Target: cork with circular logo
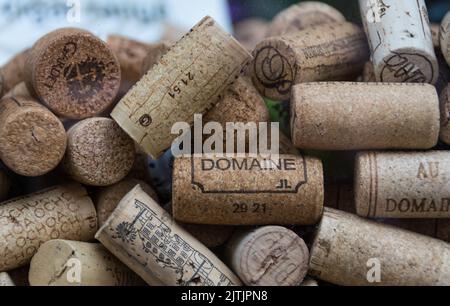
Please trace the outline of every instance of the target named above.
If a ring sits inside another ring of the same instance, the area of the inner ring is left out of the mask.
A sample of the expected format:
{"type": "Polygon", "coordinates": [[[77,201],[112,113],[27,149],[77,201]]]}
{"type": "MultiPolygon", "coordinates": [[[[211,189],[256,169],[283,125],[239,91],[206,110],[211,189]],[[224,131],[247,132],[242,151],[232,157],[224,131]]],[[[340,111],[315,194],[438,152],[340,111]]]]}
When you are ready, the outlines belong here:
{"type": "Polygon", "coordinates": [[[12,170],[17,173],[24,176],[40,176],[49,172],[58,166],[64,155],[67,143],[67,138],[65,130],[61,122],[54,114],[37,102],[25,97],[13,97],[2,100],[0,104],[0,157],[5,164],[12,170]]]}
{"type": "Polygon", "coordinates": [[[248,231],[236,233],[227,245],[226,251],[229,263],[232,269],[247,286],[299,286],[307,274],[309,261],[309,251],[304,241],[292,231],[286,228],[277,226],[267,226],[248,231]]]}
{"type": "Polygon", "coordinates": [[[125,178],[132,168],[135,158],[135,144],[113,120],[106,118],[93,118],[83,120],[75,125],[67,132],[68,136],[68,145],[65,157],[63,161],[63,169],[71,178],[83,184],[95,186],[107,186],[115,184],[125,178]]]}
{"type": "Polygon", "coordinates": [[[27,86],[34,91],[41,101],[59,116],[71,119],[82,119],[95,116],[105,110],[114,100],[120,87],[121,75],[119,62],[113,53],[105,43],[87,31],[71,28],[66,28],[51,32],[38,40],[30,52],[26,67],[27,86]]]}
{"type": "Polygon", "coordinates": [[[450,12],[448,12],[442,21],[440,29],[440,45],[442,53],[444,56],[446,60],[450,67],[450,12]]]}
{"type": "Polygon", "coordinates": [[[440,98],[441,121],[440,139],[445,143],[450,145],[450,83],[442,92],[440,98]]]}

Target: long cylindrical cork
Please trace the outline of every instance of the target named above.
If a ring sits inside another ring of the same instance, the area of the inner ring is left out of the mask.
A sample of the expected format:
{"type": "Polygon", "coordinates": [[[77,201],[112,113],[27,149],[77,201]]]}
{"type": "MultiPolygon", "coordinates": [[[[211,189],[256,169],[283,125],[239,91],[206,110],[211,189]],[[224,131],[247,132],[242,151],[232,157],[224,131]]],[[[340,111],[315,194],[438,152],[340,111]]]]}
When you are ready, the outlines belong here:
{"type": "Polygon", "coordinates": [[[173,213],[175,219],[182,222],[198,224],[233,225],[264,225],[277,224],[288,225],[292,224],[305,225],[315,224],[320,218],[322,213],[324,193],[322,164],[320,160],[308,157],[291,155],[281,155],[276,159],[267,159],[260,157],[195,157],[191,158],[181,157],[175,160],[173,175],[173,213]]]}
{"type": "Polygon", "coordinates": [[[440,125],[439,101],[435,88],[428,84],[420,84],[392,83],[388,84],[372,83],[308,83],[296,85],[293,90],[292,97],[292,135],[294,146],[304,149],[329,150],[395,149],[429,149],[435,146],[438,141],[440,125]]]}
{"type": "Polygon", "coordinates": [[[0,271],[7,271],[27,264],[38,250],[39,246],[44,242],[55,239],[66,239],[80,241],[89,241],[93,239],[97,226],[97,220],[95,208],[85,189],[76,183],[71,185],[59,186],[30,195],[11,200],[0,205],[0,271]]]}
{"type": "Polygon", "coordinates": [[[450,12],[448,12],[445,16],[441,24],[440,31],[440,45],[442,53],[448,64],[450,67],[450,12]]]}
{"type": "Polygon", "coordinates": [[[51,32],[37,41],[30,52],[26,67],[27,86],[36,93],[40,100],[59,116],[71,119],[82,119],[94,116],[104,111],[114,100],[118,92],[120,85],[121,74],[119,62],[106,43],[88,32],[79,29],[67,28],[51,32]]]}
{"type": "Polygon", "coordinates": [[[29,278],[31,286],[134,286],[145,285],[145,282],[116,258],[100,244],[96,243],[90,243],[62,240],[53,240],[43,244],[31,260],[29,278]]]}
{"type": "Polygon", "coordinates": [[[286,228],[277,226],[268,226],[235,234],[228,244],[226,252],[230,266],[245,284],[249,286],[299,286],[307,274],[309,261],[309,251],[304,241],[292,231],[286,228]]]}
{"type": "Polygon", "coordinates": [[[1,274],[0,272],[0,287],[8,287],[15,286],[14,282],[13,281],[10,276],[6,272],[2,272],[1,274]]]}
{"type": "Polygon", "coordinates": [[[67,143],[67,137],[64,127],[61,122],[54,114],[37,102],[29,98],[23,97],[14,97],[3,99],[0,104],[0,157],[5,164],[12,170],[20,175],[33,177],[43,175],[49,172],[58,166],[64,155],[67,143]]]}
{"type": "Polygon", "coordinates": [[[270,25],[266,35],[267,37],[280,36],[286,34],[295,32],[300,30],[304,30],[310,27],[329,23],[344,22],[346,21],[345,17],[337,10],[331,6],[325,3],[317,1],[306,1],[291,6],[281,12],[275,17],[270,25]]]}
{"type": "Polygon", "coordinates": [[[427,83],[434,84],[438,77],[438,65],[433,45],[427,9],[424,0],[418,0],[413,2],[390,0],[379,1],[365,0],[359,0],[361,14],[370,45],[376,78],[380,82],[402,82],[427,83]]]}
{"type": "Polygon", "coordinates": [[[443,142],[450,145],[450,82],[447,87],[442,91],[440,98],[441,122],[440,137],[440,138],[443,142]]]}
{"type": "Polygon", "coordinates": [[[450,245],[444,242],[418,234],[369,221],[348,213],[326,208],[311,250],[310,269],[309,274],[322,280],[339,285],[382,285],[386,286],[441,285],[450,285],[450,245]]]}
{"type": "Polygon", "coordinates": [[[234,285],[241,285],[240,280],[210,251],[192,236],[174,222],[170,215],[149,196],[145,192],[139,185],[126,195],[112,215],[95,236],[102,244],[140,276],[150,285],[167,285],[178,286],[191,285],[195,286],[234,285]]]}
{"type": "Polygon", "coordinates": [[[369,57],[368,47],[364,33],[358,26],[345,22],[339,23],[327,24],[313,27],[279,37],[268,38],[257,45],[253,53],[255,58],[252,67],[252,80],[256,87],[262,95],[274,100],[281,101],[288,100],[293,86],[300,83],[317,81],[354,80],[361,72],[369,57]]]}
{"type": "Polygon", "coordinates": [[[101,226],[105,223],[117,206],[124,196],[129,193],[132,189],[138,185],[142,187],[144,191],[156,201],[158,201],[158,197],[153,188],[144,182],[136,179],[130,178],[108,187],[102,188],[97,194],[95,198],[95,203],[97,211],[99,226],[101,226]]]}
{"type": "Polygon", "coordinates": [[[366,217],[378,218],[450,218],[450,178],[447,173],[450,168],[450,151],[433,151],[429,152],[388,152],[384,153],[374,152],[359,153],[356,159],[355,180],[355,202],[358,215],[366,217]]]}
{"type": "Polygon", "coordinates": [[[66,153],[63,163],[63,167],[66,173],[71,176],[74,180],[87,185],[98,186],[110,186],[124,179],[131,169],[133,165],[135,156],[135,146],[133,141],[120,128],[113,120],[106,118],[91,118],[79,122],[68,131],[68,144],[66,153]]]}
{"type": "MultiPolygon", "coordinates": [[[[0,68],[0,77],[3,81],[3,94],[7,93],[17,85],[25,81],[25,64],[27,60],[29,53],[30,49],[26,49],[15,56],[6,64],[0,68]]],[[[2,88],[1,90],[2,85],[0,85],[0,96],[1,98],[2,88]]]]}
{"type": "Polygon", "coordinates": [[[111,115],[128,134],[150,155],[154,158],[158,158],[171,146],[172,142],[177,136],[171,134],[172,126],[178,122],[194,123],[194,114],[204,114],[221,99],[225,90],[230,86],[241,73],[243,68],[251,59],[251,55],[233,38],[221,29],[212,18],[206,17],[164,55],[157,65],[153,67],[121,101],[113,111],[111,115]]]}

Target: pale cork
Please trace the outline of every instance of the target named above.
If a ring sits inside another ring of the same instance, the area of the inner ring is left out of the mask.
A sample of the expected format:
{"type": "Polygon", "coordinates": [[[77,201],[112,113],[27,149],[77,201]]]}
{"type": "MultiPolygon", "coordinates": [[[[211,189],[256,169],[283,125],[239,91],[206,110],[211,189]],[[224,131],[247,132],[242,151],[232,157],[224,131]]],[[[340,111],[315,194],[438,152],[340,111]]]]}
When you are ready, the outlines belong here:
{"type": "Polygon", "coordinates": [[[272,160],[259,157],[180,157],[175,160],[173,175],[173,214],[175,219],[182,222],[198,224],[223,225],[269,225],[273,224],[288,225],[294,224],[301,225],[311,225],[319,222],[323,209],[324,192],[323,183],[323,170],[321,161],[317,159],[298,155],[282,155],[272,160]]]}
{"type": "Polygon", "coordinates": [[[108,108],[115,98],[119,90],[121,75],[119,62],[106,43],[87,31],[71,28],[64,28],[49,33],[36,42],[31,51],[26,64],[26,78],[29,89],[35,93],[43,103],[59,116],[71,119],[85,119],[101,113],[108,108]]]}
{"type": "Polygon", "coordinates": [[[255,58],[251,70],[252,80],[256,87],[263,96],[278,101],[284,101],[290,98],[291,90],[294,85],[305,82],[322,81],[344,81],[354,80],[361,72],[369,57],[369,51],[363,29],[351,23],[343,22],[316,26],[279,37],[268,38],[257,45],[253,53],[255,58]]]}
{"type": "Polygon", "coordinates": [[[247,286],[299,286],[302,282],[307,274],[309,261],[309,251],[304,241],[296,234],[292,231],[286,228],[278,226],[268,226],[236,233],[227,245],[226,253],[231,268],[247,286]]]}
{"type": "Polygon", "coordinates": [[[224,92],[235,80],[241,73],[243,69],[251,59],[251,55],[233,38],[221,29],[213,19],[206,17],[187,34],[162,57],[157,65],[153,67],[119,103],[113,111],[111,115],[126,132],[150,155],[155,159],[161,156],[171,145],[176,136],[171,133],[173,125],[178,122],[185,122],[192,124],[194,120],[194,114],[204,114],[222,99],[224,92]]]}
{"type": "Polygon", "coordinates": [[[11,181],[9,177],[4,170],[0,170],[0,201],[3,201],[7,196],[11,186],[11,181]]]}
{"type": "Polygon", "coordinates": [[[304,30],[310,27],[329,23],[342,22],[346,21],[345,17],[335,8],[325,3],[317,1],[306,1],[290,6],[276,15],[270,25],[266,35],[267,37],[280,36],[288,33],[292,33],[300,30],[304,30]]]}
{"type": "Polygon", "coordinates": [[[430,151],[428,152],[366,152],[357,154],[355,172],[355,202],[358,215],[365,217],[378,218],[450,218],[450,178],[448,174],[450,167],[450,151],[430,151]]]}
{"type": "Polygon", "coordinates": [[[29,279],[31,286],[141,286],[146,285],[144,281],[116,258],[99,243],[91,243],[63,240],[52,240],[41,245],[38,251],[33,257],[30,264],[29,279]],[[80,269],[80,271],[74,272],[75,269],[80,269]]]}
{"type": "Polygon", "coordinates": [[[266,36],[269,27],[269,23],[265,20],[260,18],[249,18],[234,24],[234,36],[247,50],[251,52],[259,42],[263,40],[266,36]]]}
{"type": "Polygon", "coordinates": [[[29,263],[33,255],[37,252],[40,245],[47,241],[55,239],[64,239],[80,241],[88,241],[92,240],[97,229],[97,220],[95,208],[85,189],[81,185],[75,184],[58,186],[30,195],[10,200],[0,205],[0,249],[0,271],[8,271],[23,266],[29,263]]]}
{"type": "Polygon", "coordinates": [[[218,286],[241,285],[240,280],[208,249],[192,236],[173,221],[172,217],[138,186],[126,195],[112,215],[96,235],[97,239],[116,256],[146,281],[150,285],[187,286],[218,286]]]}
{"type": "Polygon", "coordinates": [[[380,1],[373,6],[373,0],[359,0],[360,8],[364,26],[369,42],[376,79],[380,82],[393,82],[426,83],[434,84],[438,77],[438,65],[434,49],[427,10],[424,0],[410,1],[402,1],[390,0],[380,1]]]}
{"type": "Polygon", "coordinates": [[[0,79],[3,79],[4,82],[0,81],[0,96],[1,98],[2,87],[1,83],[3,83],[3,95],[12,89],[16,86],[16,85],[25,81],[25,64],[27,60],[30,50],[26,49],[16,55],[11,59],[3,66],[0,69],[0,79]]]}
{"type": "Polygon", "coordinates": [[[441,24],[440,31],[440,45],[442,53],[448,64],[450,67],[450,12],[448,12],[445,16],[441,24]]]}
{"type": "Polygon", "coordinates": [[[146,55],[142,60],[142,63],[140,72],[140,76],[139,80],[143,76],[156,65],[157,65],[161,58],[163,56],[169,51],[172,44],[163,41],[163,42],[148,45],[149,50],[146,55]]]}
{"type": "Polygon", "coordinates": [[[430,149],[438,143],[440,124],[439,100],[435,88],[428,84],[390,83],[348,83],[334,82],[332,83],[308,83],[296,85],[293,90],[292,99],[291,125],[293,142],[296,147],[303,149],[328,150],[399,149],[430,149]]]}
{"type": "Polygon", "coordinates": [[[79,182],[87,185],[104,187],[112,185],[124,179],[132,169],[135,158],[135,149],[134,142],[120,128],[113,120],[106,118],[92,118],[83,120],[75,125],[67,132],[68,136],[68,144],[66,154],[62,164],[65,172],[73,179],[79,182]]]}
{"type": "Polygon", "coordinates": [[[327,208],[326,209],[311,250],[310,269],[309,274],[313,277],[338,285],[351,286],[411,286],[418,285],[429,286],[450,285],[450,244],[418,234],[369,221],[347,213],[327,208]],[[372,282],[370,270],[378,261],[381,266],[381,282],[372,282]]]}
{"type": "Polygon", "coordinates": [[[0,142],[0,157],[7,167],[19,174],[24,176],[33,177],[44,175],[57,167],[64,155],[67,143],[67,137],[64,127],[59,119],[51,112],[36,101],[32,99],[24,97],[13,97],[4,99],[0,103],[0,142]]]}
{"type": "Polygon", "coordinates": [[[4,272],[1,272],[0,275],[0,287],[10,287],[15,286],[15,284],[11,278],[8,273],[4,272]]]}
{"type": "Polygon", "coordinates": [[[450,82],[447,87],[442,91],[440,98],[441,122],[440,137],[440,138],[443,142],[450,145],[450,82]]]}
{"type": "Polygon", "coordinates": [[[7,98],[16,97],[22,97],[30,99],[36,99],[28,89],[25,82],[22,82],[18,84],[13,88],[6,93],[4,94],[3,99],[7,98]]]}
{"type": "Polygon", "coordinates": [[[132,178],[128,178],[123,180],[120,182],[111,186],[102,188],[95,194],[94,200],[97,211],[99,226],[101,226],[105,223],[117,206],[124,196],[129,193],[132,189],[138,185],[140,185],[147,194],[158,203],[158,197],[155,191],[146,183],[140,180],[132,178]]]}
{"type": "Polygon", "coordinates": [[[318,287],[319,285],[317,281],[318,280],[313,279],[309,277],[305,278],[305,279],[300,286],[303,287],[318,287]]]}

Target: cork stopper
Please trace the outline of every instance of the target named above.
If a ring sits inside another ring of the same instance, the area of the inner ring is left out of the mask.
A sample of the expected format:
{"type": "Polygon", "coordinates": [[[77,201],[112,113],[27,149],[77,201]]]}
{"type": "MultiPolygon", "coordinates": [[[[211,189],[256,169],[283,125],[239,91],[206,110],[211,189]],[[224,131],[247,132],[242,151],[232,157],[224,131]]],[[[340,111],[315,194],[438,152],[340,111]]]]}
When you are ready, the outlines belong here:
{"type": "Polygon", "coordinates": [[[346,21],[345,17],[337,10],[331,6],[325,3],[317,1],[305,1],[291,6],[277,14],[271,23],[267,32],[267,37],[280,36],[309,28],[310,27],[330,23],[342,22],[346,21]]]}
{"type": "Polygon", "coordinates": [[[250,55],[238,42],[216,24],[212,18],[206,17],[198,24],[165,54],[160,60],[158,64],[151,69],[119,103],[113,111],[111,115],[126,132],[150,155],[155,159],[159,157],[171,146],[172,142],[177,136],[171,134],[172,126],[178,122],[194,123],[194,114],[204,114],[222,98],[224,92],[235,80],[241,73],[241,71],[251,59],[250,55]]]}
{"type": "Polygon", "coordinates": [[[65,130],[59,119],[47,109],[34,100],[24,97],[15,97],[2,100],[0,104],[0,140],[0,157],[5,164],[12,170],[20,175],[32,177],[44,175],[57,167],[64,155],[67,143],[67,139],[65,130]]]}
{"type": "Polygon", "coordinates": [[[9,275],[9,274],[5,272],[1,272],[0,275],[0,287],[8,287],[15,286],[15,285],[13,281],[9,275]]]}
{"type": "Polygon", "coordinates": [[[265,38],[269,27],[269,23],[263,19],[259,18],[249,18],[234,24],[234,35],[237,40],[250,52],[254,49],[257,44],[265,38]]]}
{"type": "Polygon", "coordinates": [[[171,44],[167,42],[160,42],[162,43],[150,44],[148,46],[149,49],[146,55],[143,59],[142,61],[142,65],[140,67],[140,77],[139,79],[152,69],[155,65],[157,65],[161,58],[163,56],[170,50],[171,44]]]}
{"type": "Polygon", "coordinates": [[[66,28],[51,32],[38,40],[30,52],[26,67],[27,83],[28,87],[33,90],[43,103],[59,116],[66,117],[70,119],[82,119],[95,116],[103,111],[114,101],[120,86],[120,66],[116,57],[105,43],[90,33],[80,29],[66,28]]]}
{"type": "Polygon", "coordinates": [[[369,83],[376,82],[376,79],[373,64],[371,61],[368,61],[364,66],[362,78],[362,82],[369,83]]]}
{"type": "Polygon", "coordinates": [[[3,98],[3,99],[7,98],[18,97],[23,97],[29,99],[37,100],[38,99],[34,98],[28,89],[25,82],[22,82],[18,84],[4,95],[3,98]]]}
{"type": "Polygon", "coordinates": [[[55,239],[65,239],[79,241],[88,241],[92,240],[97,229],[97,219],[94,205],[89,197],[85,188],[77,184],[70,184],[50,188],[30,195],[16,198],[0,204],[0,235],[4,242],[0,246],[0,271],[8,271],[25,265],[29,263],[33,255],[37,252],[40,245],[47,241],[55,239]]]}
{"type": "Polygon", "coordinates": [[[30,49],[26,49],[15,56],[8,62],[4,66],[0,68],[0,96],[1,98],[2,87],[3,83],[3,94],[7,93],[17,85],[25,81],[25,64],[30,53],[30,49]]]}
{"type": "Polygon", "coordinates": [[[369,59],[369,52],[364,32],[357,26],[351,23],[344,22],[316,26],[279,37],[268,38],[257,45],[253,53],[254,59],[251,71],[253,83],[262,95],[273,100],[280,101],[289,100],[292,86],[303,82],[322,81],[354,80],[361,72],[365,64],[369,59]]]}
{"type": "Polygon", "coordinates": [[[277,226],[268,226],[235,234],[227,246],[227,250],[228,260],[232,268],[247,286],[299,286],[307,274],[309,261],[309,251],[304,241],[292,231],[286,228],[277,226]]]}
{"type": "Polygon", "coordinates": [[[449,85],[442,91],[440,99],[441,118],[441,122],[440,139],[445,143],[450,145],[450,82],[449,85]]]}
{"type": "Polygon", "coordinates": [[[448,64],[450,67],[450,12],[448,12],[442,21],[440,29],[440,45],[442,53],[448,64]]]}
{"type": "Polygon", "coordinates": [[[432,38],[433,46],[436,50],[439,49],[440,49],[440,24],[432,23],[431,22],[430,27],[432,38]]]}
{"type": "Polygon", "coordinates": [[[63,240],[53,240],[43,244],[32,258],[30,266],[29,278],[31,286],[138,286],[146,284],[138,276],[116,258],[100,244],[63,240]],[[67,267],[73,267],[75,261],[81,269],[80,279],[77,279],[77,274],[71,275],[71,270],[67,267]]]}
{"type": "Polygon", "coordinates": [[[62,164],[65,172],[73,179],[83,184],[94,186],[109,186],[119,182],[127,176],[133,166],[135,157],[135,148],[134,143],[120,128],[113,120],[106,118],[92,118],[83,120],[75,125],[67,132],[68,138],[68,144],[66,154],[62,164]]]}
{"type": "Polygon", "coordinates": [[[398,149],[430,149],[437,144],[439,133],[439,101],[435,88],[429,84],[371,83],[346,83],[334,82],[332,83],[306,83],[295,86],[292,95],[292,104],[291,121],[293,143],[297,147],[303,149],[326,150],[398,149]]]}

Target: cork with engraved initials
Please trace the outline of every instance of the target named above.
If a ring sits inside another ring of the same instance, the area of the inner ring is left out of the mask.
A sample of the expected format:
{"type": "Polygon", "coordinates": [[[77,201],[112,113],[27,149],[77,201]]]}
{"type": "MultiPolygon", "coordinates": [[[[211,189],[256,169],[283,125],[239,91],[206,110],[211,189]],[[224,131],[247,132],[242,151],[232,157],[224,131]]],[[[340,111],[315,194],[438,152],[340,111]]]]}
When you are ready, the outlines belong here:
{"type": "Polygon", "coordinates": [[[52,240],[41,245],[38,251],[33,257],[31,261],[29,273],[30,286],[142,286],[146,283],[125,265],[122,263],[100,244],[65,240],[52,240]],[[73,271],[79,267],[79,273],[73,271]]]}
{"type": "Polygon", "coordinates": [[[95,208],[84,187],[77,184],[57,186],[26,196],[16,198],[0,204],[0,271],[8,271],[28,264],[42,243],[55,239],[66,239],[78,241],[88,241],[92,240],[97,229],[97,220],[95,208]]]}
{"type": "Polygon", "coordinates": [[[58,166],[64,155],[67,143],[67,137],[64,127],[61,122],[53,113],[36,101],[30,98],[20,96],[3,99],[0,104],[0,159],[12,170],[21,175],[31,177],[35,177],[43,175],[49,172],[58,166]]]}
{"type": "Polygon", "coordinates": [[[321,161],[317,159],[298,155],[280,155],[276,158],[248,157],[215,157],[211,156],[197,157],[181,157],[176,159],[174,164],[173,193],[173,214],[175,219],[182,222],[198,224],[231,225],[269,225],[273,224],[288,225],[292,224],[305,225],[315,224],[320,219],[323,209],[324,193],[323,170],[321,161]]]}
{"type": "Polygon", "coordinates": [[[369,152],[359,153],[356,159],[355,180],[355,201],[358,215],[365,217],[382,218],[450,218],[450,178],[449,174],[450,164],[450,151],[430,151],[428,152],[369,152]]]}
{"type": "Polygon", "coordinates": [[[241,281],[207,248],[177,224],[172,217],[138,186],[122,199],[117,208],[96,235],[97,239],[119,259],[127,265],[150,285],[189,286],[220,286],[241,285],[241,281]]]}
{"type": "Polygon", "coordinates": [[[288,100],[293,86],[299,83],[317,81],[348,80],[354,80],[361,72],[365,64],[369,59],[369,52],[364,32],[356,25],[346,22],[327,24],[313,27],[279,37],[270,37],[258,44],[253,53],[255,58],[251,70],[252,80],[256,87],[263,96],[278,101],[288,100]]]}
{"type": "Polygon", "coordinates": [[[286,228],[278,226],[267,226],[236,233],[227,245],[226,251],[227,257],[231,267],[245,284],[249,286],[299,286],[302,282],[307,274],[309,261],[309,251],[304,241],[296,234],[292,231],[286,228]]]}
{"type": "Polygon", "coordinates": [[[30,52],[26,66],[26,78],[29,89],[36,94],[43,103],[59,116],[71,119],[85,119],[99,114],[109,107],[114,100],[119,90],[121,79],[121,74],[119,62],[106,43],[87,31],[71,28],[64,28],[49,33],[36,42],[30,52]]]}
{"type": "Polygon", "coordinates": [[[435,84],[438,77],[438,65],[434,49],[427,8],[424,0],[410,1],[382,0],[384,1],[359,0],[361,14],[371,50],[374,67],[375,75],[378,82],[393,82],[426,83],[435,84]]]}
{"type": "Polygon", "coordinates": [[[0,98],[2,95],[2,90],[1,88],[3,83],[3,95],[15,87],[16,85],[25,81],[25,64],[27,60],[29,53],[30,49],[26,49],[16,55],[11,59],[3,66],[0,69],[0,80],[2,79],[4,82],[0,81],[0,98]]]}
{"type": "Polygon", "coordinates": [[[15,286],[15,285],[13,281],[9,275],[9,274],[5,272],[1,272],[0,275],[0,287],[8,287],[15,286]]]}
{"type": "Polygon", "coordinates": [[[442,53],[448,64],[450,67],[450,12],[448,12],[442,21],[440,29],[440,45],[442,53]]]}
{"type": "Polygon", "coordinates": [[[439,100],[435,88],[428,84],[390,83],[351,83],[333,82],[331,83],[307,83],[296,85],[293,90],[291,105],[292,109],[291,116],[292,139],[295,146],[302,149],[329,150],[397,149],[430,149],[436,145],[439,137],[440,123],[439,100]]]}
{"type": "Polygon", "coordinates": [[[450,244],[439,240],[361,218],[357,216],[333,209],[326,208],[311,249],[309,276],[337,285],[352,286],[446,286],[450,285],[450,244]]]}
{"type": "Polygon", "coordinates": [[[251,59],[251,55],[230,35],[220,28],[216,22],[210,17],[206,17],[198,24],[165,54],[160,60],[130,91],[119,103],[113,111],[111,115],[126,132],[150,155],[154,158],[160,157],[171,145],[176,136],[172,134],[172,126],[178,122],[194,123],[194,114],[204,114],[221,100],[225,91],[241,73],[243,69],[251,59]]]}
{"type": "Polygon", "coordinates": [[[440,139],[445,143],[450,145],[450,82],[447,87],[442,91],[440,98],[441,122],[440,139]]]}

